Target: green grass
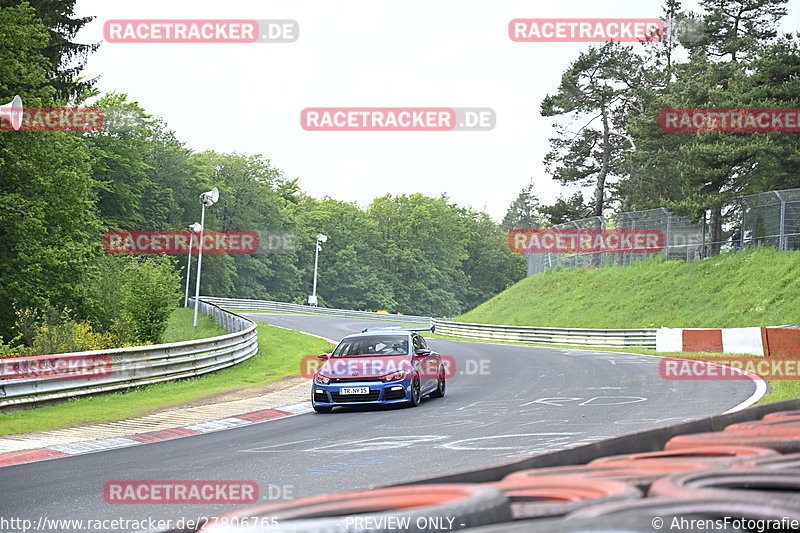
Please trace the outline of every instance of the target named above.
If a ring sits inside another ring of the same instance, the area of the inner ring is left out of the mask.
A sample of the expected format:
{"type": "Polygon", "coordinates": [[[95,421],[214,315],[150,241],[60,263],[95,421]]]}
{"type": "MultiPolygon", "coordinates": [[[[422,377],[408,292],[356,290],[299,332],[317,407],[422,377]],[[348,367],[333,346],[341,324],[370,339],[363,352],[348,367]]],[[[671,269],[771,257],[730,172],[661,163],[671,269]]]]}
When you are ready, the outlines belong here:
{"type": "Polygon", "coordinates": [[[193,323],[194,312],[192,308],[178,308],[173,312],[168,321],[166,329],[162,336],[161,343],[168,343],[191,340],[197,340],[227,334],[227,331],[214,321],[210,316],[198,313],[198,327],[194,330],[193,323]]]}
{"type": "MultiPolygon", "coordinates": [[[[259,351],[256,355],[235,367],[201,377],[146,386],[126,392],[79,399],[56,405],[7,414],[0,414],[0,435],[65,428],[142,416],[161,408],[177,406],[221,393],[245,387],[255,387],[290,376],[300,375],[301,357],[329,352],[333,346],[324,340],[297,332],[262,324],[258,324],[259,351]]],[[[172,331],[186,331],[182,326],[172,331]]]]}
{"type": "Polygon", "coordinates": [[[456,319],[460,321],[494,324],[569,327],[607,328],[702,327],[732,327],[800,324],[800,251],[782,252],[772,249],[752,249],[740,253],[728,254],[698,262],[647,260],[624,267],[557,269],[529,277],[456,319]]]}

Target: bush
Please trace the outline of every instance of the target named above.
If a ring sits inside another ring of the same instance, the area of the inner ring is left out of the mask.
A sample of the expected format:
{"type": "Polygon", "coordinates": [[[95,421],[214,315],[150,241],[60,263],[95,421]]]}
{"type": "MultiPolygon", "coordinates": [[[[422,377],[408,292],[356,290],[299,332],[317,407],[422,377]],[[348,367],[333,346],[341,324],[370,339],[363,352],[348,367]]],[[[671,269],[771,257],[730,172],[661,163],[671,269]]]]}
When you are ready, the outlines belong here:
{"type": "Polygon", "coordinates": [[[119,341],[113,334],[95,332],[89,322],[79,322],[72,318],[70,311],[66,309],[59,311],[49,307],[45,311],[26,308],[16,311],[17,320],[16,325],[19,335],[8,344],[0,343],[0,356],[13,356],[44,355],[115,348],[119,346],[119,341]]]}
{"type": "Polygon", "coordinates": [[[167,325],[167,321],[173,310],[177,308],[180,297],[180,277],[173,269],[169,261],[150,258],[133,264],[126,271],[126,277],[122,291],[120,320],[129,326],[134,339],[141,342],[158,343],[167,325]]]}

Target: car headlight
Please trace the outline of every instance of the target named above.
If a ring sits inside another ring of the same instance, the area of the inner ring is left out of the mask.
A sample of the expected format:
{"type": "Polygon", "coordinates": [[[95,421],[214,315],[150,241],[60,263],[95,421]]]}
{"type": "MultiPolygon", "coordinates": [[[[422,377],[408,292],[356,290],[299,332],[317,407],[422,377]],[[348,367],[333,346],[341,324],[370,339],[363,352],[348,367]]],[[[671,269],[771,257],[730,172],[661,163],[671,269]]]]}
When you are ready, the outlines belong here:
{"type": "Polygon", "coordinates": [[[392,373],[382,377],[381,379],[386,382],[391,381],[400,380],[404,379],[407,375],[405,371],[399,371],[392,373]]]}
{"type": "Polygon", "coordinates": [[[330,378],[318,375],[316,375],[314,380],[316,383],[323,384],[327,384],[330,382],[330,378]]]}

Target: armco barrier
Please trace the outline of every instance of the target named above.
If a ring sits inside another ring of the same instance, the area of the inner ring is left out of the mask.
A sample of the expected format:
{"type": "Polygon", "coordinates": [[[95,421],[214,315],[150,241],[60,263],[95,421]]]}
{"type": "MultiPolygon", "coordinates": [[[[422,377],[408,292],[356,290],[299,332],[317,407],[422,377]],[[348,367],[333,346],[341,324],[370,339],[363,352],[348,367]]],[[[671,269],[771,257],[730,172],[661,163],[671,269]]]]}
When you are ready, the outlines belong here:
{"type": "Polygon", "coordinates": [[[300,313],[349,318],[362,318],[436,325],[436,333],[474,339],[495,340],[529,343],[542,343],[581,346],[618,347],[634,346],[652,348],[656,348],[656,329],[581,329],[495,325],[458,322],[427,317],[324,308],[270,301],[226,298],[200,297],[202,301],[213,303],[225,309],[300,313]]]}
{"type": "Polygon", "coordinates": [[[355,318],[374,319],[412,323],[430,324],[432,319],[428,317],[362,311],[346,310],[277,302],[273,301],[242,299],[207,297],[200,296],[201,301],[208,302],[225,309],[236,310],[263,311],[309,314],[328,316],[334,316],[346,318],[355,318]]]}
{"type": "Polygon", "coordinates": [[[248,319],[228,312],[215,305],[200,301],[200,311],[213,317],[229,334],[205,339],[164,344],[21,358],[34,364],[37,360],[58,358],[62,356],[74,359],[84,356],[88,358],[108,357],[111,363],[109,371],[100,377],[82,378],[53,378],[41,377],[0,379],[0,408],[15,407],[121,389],[153,383],[201,375],[234,365],[251,357],[258,351],[256,324],[248,319]]]}
{"type": "Polygon", "coordinates": [[[432,324],[436,326],[436,332],[445,335],[477,339],[530,343],[543,343],[575,346],[622,347],[637,347],[656,348],[656,329],[590,329],[539,327],[496,325],[457,322],[433,319],[432,324]]]}

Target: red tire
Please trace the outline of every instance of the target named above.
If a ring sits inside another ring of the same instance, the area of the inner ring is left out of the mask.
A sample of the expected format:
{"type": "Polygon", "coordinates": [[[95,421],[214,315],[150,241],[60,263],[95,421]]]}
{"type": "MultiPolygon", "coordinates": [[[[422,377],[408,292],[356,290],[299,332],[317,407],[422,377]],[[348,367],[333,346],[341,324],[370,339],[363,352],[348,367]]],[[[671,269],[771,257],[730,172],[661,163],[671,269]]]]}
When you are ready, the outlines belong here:
{"type": "Polygon", "coordinates": [[[800,438],[800,418],[788,417],[769,420],[761,420],[751,421],[733,424],[725,428],[723,432],[733,432],[753,434],[782,434],[795,436],[800,438]]]}
{"type": "Polygon", "coordinates": [[[711,465],[724,463],[728,464],[746,458],[776,456],[777,452],[768,448],[744,446],[708,446],[703,447],[619,455],[605,457],[593,460],[588,464],[597,465],[606,465],[635,464],[645,461],[651,462],[665,460],[683,462],[698,462],[711,465]]]}
{"type": "Polygon", "coordinates": [[[648,492],[648,496],[668,498],[729,498],[734,497],[745,498],[763,505],[780,503],[800,506],[800,475],[790,470],[739,469],[713,470],[681,473],[663,478],[653,483],[648,492]]]}
{"type": "MultiPolygon", "coordinates": [[[[460,529],[485,525],[510,520],[512,516],[508,499],[498,489],[478,484],[422,484],[311,497],[280,504],[272,504],[249,508],[224,515],[214,524],[210,523],[201,529],[203,533],[238,531],[270,531],[270,527],[264,527],[258,519],[274,519],[280,526],[278,530],[282,532],[301,531],[352,532],[359,527],[350,523],[355,520],[391,518],[384,527],[372,526],[369,531],[391,531],[395,533],[406,531],[419,531],[418,520],[437,518],[445,520],[452,518],[451,529],[460,529]],[[408,523],[397,523],[402,519],[408,523]]],[[[277,528],[273,522],[271,529],[277,528]]]]}
{"type": "Polygon", "coordinates": [[[768,457],[746,462],[741,464],[741,468],[754,468],[779,469],[793,469],[800,470],[800,453],[794,453],[796,454],[779,455],[772,457],[768,457]]]}
{"type": "Polygon", "coordinates": [[[501,487],[517,483],[534,483],[537,477],[552,476],[580,476],[597,479],[617,481],[635,486],[640,489],[645,490],[656,480],[664,476],[679,472],[700,469],[708,468],[707,464],[698,462],[658,461],[640,461],[636,463],[618,464],[595,464],[542,468],[525,470],[508,475],[497,485],[501,487]]]}
{"type": "Polygon", "coordinates": [[[514,519],[562,516],[584,506],[602,502],[642,497],[642,491],[631,485],[617,481],[600,479],[578,475],[566,475],[562,476],[519,476],[514,479],[505,479],[491,485],[501,490],[511,500],[514,519]]]}
{"type": "Polygon", "coordinates": [[[750,446],[766,448],[770,448],[780,453],[789,453],[800,452],[800,438],[783,435],[754,435],[746,433],[730,432],[711,432],[703,433],[688,434],[675,436],[666,443],[665,449],[670,451],[709,446],[717,447],[722,446],[750,446]]]}
{"type": "MultiPolygon", "coordinates": [[[[652,517],[659,516],[668,524],[667,518],[672,517],[735,518],[773,520],[785,517],[790,520],[800,520],[800,510],[797,506],[774,503],[766,505],[762,502],[739,496],[727,496],[723,498],[709,497],[694,497],[690,499],[680,499],[648,498],[627,502],[616,502],[584,508],[568,516],[564,522],[568,522],[572,519],[621,516],[625,515],[638,516],[651,531],[655,531],[652,525],[652,517]]],[[[664,527],[663,531],[670,531],[670,527],[664,527]]]]}
{"type": "Polygon", "coordinates": [[[766,415],[761,419],[765,420],[772,420],[788,418],[796,418],[800,419],[800,410],[792,410],[790,411],[782,411],[770,413],[766,415]]]}

